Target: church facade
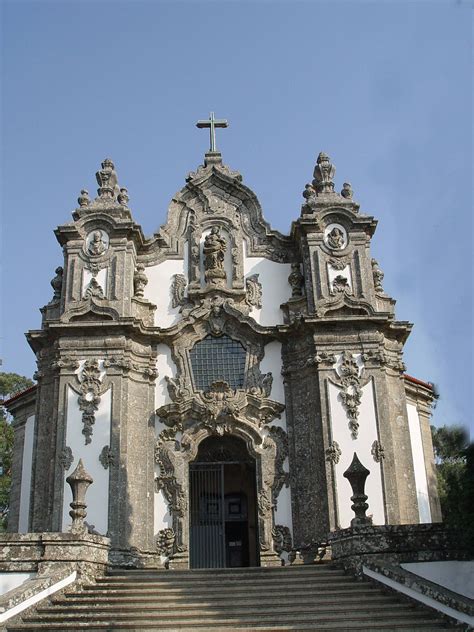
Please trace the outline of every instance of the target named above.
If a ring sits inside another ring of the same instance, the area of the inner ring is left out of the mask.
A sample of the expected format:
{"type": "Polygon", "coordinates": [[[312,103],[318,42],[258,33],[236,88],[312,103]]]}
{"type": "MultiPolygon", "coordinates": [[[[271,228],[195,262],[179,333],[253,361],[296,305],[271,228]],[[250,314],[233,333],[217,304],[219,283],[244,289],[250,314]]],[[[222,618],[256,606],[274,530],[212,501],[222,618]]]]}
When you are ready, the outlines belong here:
{"type": "Polygon", "coordinates": [[[99,186],[95,200],[83,189],[71,222],[59,226],[55,232],[65,259],[52,282],[54,297],[42,310],[42,327],[27,334],[38,361],[37,386],[8,402],[15,419],[15,439],[9,531],[17,532],[67,532],[71,494],[66,480],[80,460],[93,481],[86,494],[89,531],[110,537],[112,564],[167,564],[173,568],[275,565],[326,540],[329,533],[351,525],[351,487],[345,474],[355,455],[367,470],[368,514],[375,525],[427,523],[441,521],[429,424],[433,391],[430,385],[406,375],[402,350],[412,325],[395,320],[394,301],[382,288],[383,273],[369,251],[377,220],[361,212],[347,182],[339,195],[334,187],[335,168],[326,154],[319,153],[311,184],[306,185],[301,212],[287,237],[269,227],[255,194],[243,184],[241,175],[223,164],[221,155],[212,144],[202,166],[187,176],[184,188],[173,197],[164,227],[147,239],[132,217],[127,190],[119,185],[114,163],[106,158],[96,176],[99,186]]]}

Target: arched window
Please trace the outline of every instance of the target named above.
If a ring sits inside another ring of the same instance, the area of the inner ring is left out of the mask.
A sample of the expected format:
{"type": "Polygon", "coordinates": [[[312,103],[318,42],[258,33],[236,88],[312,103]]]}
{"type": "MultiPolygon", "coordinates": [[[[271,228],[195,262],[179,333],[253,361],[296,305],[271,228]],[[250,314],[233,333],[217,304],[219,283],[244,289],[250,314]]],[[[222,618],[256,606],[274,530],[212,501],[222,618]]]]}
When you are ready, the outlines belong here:
{"type": "Polygon", "coordinates": [[[190,356],[195,388],[199,390],[207,390],[212,383],[221,380],[227,382],[232,389],[243,388],[246,362],[246,351],[241,343],[225,335],[216,337],[210,335],[194,345],[190,352],[190,356]]]}

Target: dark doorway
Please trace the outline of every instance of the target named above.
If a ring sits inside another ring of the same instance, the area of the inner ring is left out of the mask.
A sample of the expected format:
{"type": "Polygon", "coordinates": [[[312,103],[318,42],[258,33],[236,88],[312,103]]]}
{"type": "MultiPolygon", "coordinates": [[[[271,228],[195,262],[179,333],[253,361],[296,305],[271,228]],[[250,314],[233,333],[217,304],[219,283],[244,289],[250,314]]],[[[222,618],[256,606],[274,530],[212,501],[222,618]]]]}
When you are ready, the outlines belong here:
{"type": "Polygon", "coordinates": [[[244,441],[234,437],[209,437],[200,444],[196,460],[189,465],[190,491],[190,568],[213,568],[258,566],[257,541],[257,527],[255,462],[249,455],[244,441]]]}

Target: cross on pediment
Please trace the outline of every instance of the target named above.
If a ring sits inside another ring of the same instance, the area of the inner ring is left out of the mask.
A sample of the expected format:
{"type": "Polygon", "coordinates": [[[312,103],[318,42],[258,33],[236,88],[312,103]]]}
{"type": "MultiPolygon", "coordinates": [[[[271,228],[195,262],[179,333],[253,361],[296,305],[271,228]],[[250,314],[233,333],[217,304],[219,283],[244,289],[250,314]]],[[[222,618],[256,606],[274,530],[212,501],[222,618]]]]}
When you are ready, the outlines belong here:
{"type": "Polygon", "coordinates": [[[224,119],[215,119],[214,112],[211,112],[208,120],[200,120],[195,124],[199,128],[209,128],[210,132],[210,152],[216,152],[215,127],[224,128],[228,127],[228,122],[224,119]]]}

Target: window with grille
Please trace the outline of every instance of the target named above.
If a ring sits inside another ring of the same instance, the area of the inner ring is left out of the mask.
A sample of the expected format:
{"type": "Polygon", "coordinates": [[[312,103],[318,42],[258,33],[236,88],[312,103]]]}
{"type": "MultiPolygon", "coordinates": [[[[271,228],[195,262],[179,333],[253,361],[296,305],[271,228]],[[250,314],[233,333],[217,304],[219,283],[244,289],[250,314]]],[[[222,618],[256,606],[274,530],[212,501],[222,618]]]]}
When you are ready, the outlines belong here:
{"type": "Polygon", "coordinates": [[[245,371],[246,351],[241,343],[226,336],[216,337],[208,336],[202,340],[196,343],[190,352],[190,356],[195,386],[196,390],[206,390],[213,382],[222,380],[227,382],[232,389],[243,388],[245,371]]]}

